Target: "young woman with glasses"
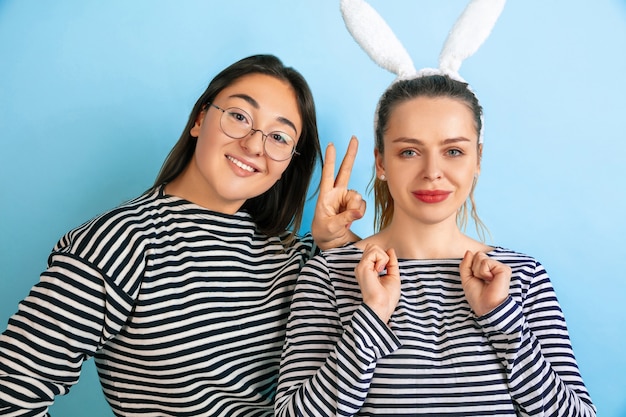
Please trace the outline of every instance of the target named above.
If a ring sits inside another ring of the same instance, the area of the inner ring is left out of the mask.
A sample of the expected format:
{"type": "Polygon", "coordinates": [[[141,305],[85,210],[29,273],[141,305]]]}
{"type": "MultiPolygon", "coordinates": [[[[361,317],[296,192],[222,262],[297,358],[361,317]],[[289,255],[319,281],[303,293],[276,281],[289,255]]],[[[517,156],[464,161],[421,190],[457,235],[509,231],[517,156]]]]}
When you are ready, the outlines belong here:
{"type": "Polygon", "coordinates": [[[320,248],[334,247],[356,239],[347,226],[363,214],[365,206],[360,196],[346,188],[357,145],[352,140],[335,182],[334,177],[335,150],[328,147],[312,229],[315,242],[310,234],[298,236],[310,179],[321,156],[312,94],[302,76],[272,55],[257,55],[234,63],[216,76],[194,106],[184,132],[168,156],[153,187],[138,198],[97,217],[64,235],[53,249],[47,269],[0,336],[0,415],[43,415],[56,396],[64,394],[77,382],[83,362],[94,355],[104,394],[116,416],[272,415],[279,361],[293,287],[300,268],[320,248]]]}

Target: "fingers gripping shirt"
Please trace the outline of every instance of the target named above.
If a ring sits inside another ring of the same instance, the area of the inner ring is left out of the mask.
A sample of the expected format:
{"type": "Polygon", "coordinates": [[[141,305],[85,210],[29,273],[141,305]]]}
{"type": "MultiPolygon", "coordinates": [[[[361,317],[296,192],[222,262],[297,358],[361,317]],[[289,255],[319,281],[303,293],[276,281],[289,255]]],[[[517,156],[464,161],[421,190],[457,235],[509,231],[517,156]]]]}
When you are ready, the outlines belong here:
{"type": "Polygon", "coordinates": [[[402,288],[400,301],[387,327],[363,302],[353,271],[363,252],[352,246],[321,252],[302,269],[294,294],[283,355],[276,402],[276,414],[280,417],[302,415],[328,416],[375,415],[446,415],[595,416],[595,410],[578,370],[562,313],[549,279],[543,267],[531,257],[498,247],[488,255],[510,266],[513,272],[509,298],[495,310],[482,317],[476,317],[465,299],[459,275],[459,259],[427,260],[399,260],[402,288]]]}
{"type": "Polygon", "coordinates": [[[314,250],[313,240],[309,234],[285,249],[282,238],[260,235],[247,213],[225,215],[208,211],[187,201],[164,195],[161,188],[102,215],[65,235],[54,248],[49,260],[49,267],[10,321],[0,340],[0,414],[43,415],[56,395],[65,394],[78,379],[82,362],[94,355],[105,397],[116,415],[134,416],[159,414],[163,416],[206,415],[272,415],[273,399],[289,304],[298,271],[314,250]]]}

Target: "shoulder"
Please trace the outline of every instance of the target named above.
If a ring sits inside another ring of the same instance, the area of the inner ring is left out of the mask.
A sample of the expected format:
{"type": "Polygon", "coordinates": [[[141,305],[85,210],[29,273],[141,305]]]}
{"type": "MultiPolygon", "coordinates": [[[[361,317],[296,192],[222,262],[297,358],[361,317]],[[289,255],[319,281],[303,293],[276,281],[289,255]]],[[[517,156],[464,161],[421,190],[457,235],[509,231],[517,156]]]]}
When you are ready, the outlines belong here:
{"type": "Polygon", "coordinates": [[[134,234],[143,233],[147,230],[152,230],[154,226],[154,219],[160,211],[159,207],[162,203],[159,198],[157,191],[144,194],[119,206],[97,216],[68,232],[58,241],[53,250],[55,252],[79,252],[90,245],[112,243],[128,235],[131,230],[134,234]]]}
{"type": "Polygon", "coordinates": [[[488,254],[490,257],[508,265],[513,268],[515,267],[528,266],[536,266],[541,264],[533,257],[524,253],[513,250],[507,248],[496,246],[488,254]]]}
{"type": "Polygon", "coordinates": [[[363,250],[352,243],[339,247],[330,249],[320,252],[319,257],[324,259],[328,264],[358,263],[363,255],[363,250]]]}
{"type": "Polygon", "coordinates": [[[348,291],[352,293],[359,290],[358,284],[355,278],[354,268],[358,263],[361,258],[362,252],[351,244],[342,247],[325,250],[319,253],[308,261],[300,271],[296,293],[300,294],[302,293],[305,298],[310,297],[312,293],[322,293],[334,299],[337,293],[348,291]]]}
{"type": "Polygon", "coordinates": [[[518,286],[528,292],[532,287],[537,288],[544,288],[551,291],[552,289],[550,278],[543,265],[535,258],[527,254],[500,247],[496,247],[489,254],[489,256],[509,266],[512,272],[512,287],[518,286]]]}
{"type": "MultiPolygon", "coordinates": [[[[315,255],[319,251],[314,241],[312,234],[309,232],[303,235],[296,235],[295,237],[289,246],[291,250],[294,250],[300,252],[308,252],[311,256],[315,255]]],[[[281,239],[282,241],[289,236],[286,232],[281,239]]]]}
{"type": "Polygon", "coordinates": [[[341,276],[350,277],[354,276],[354,268],[360,260],[362,255],[362,251],[352,244],[343,246],[322,251],[308,261],[302,272],[304,274],[320,274],[324,276],[341,276]]]}

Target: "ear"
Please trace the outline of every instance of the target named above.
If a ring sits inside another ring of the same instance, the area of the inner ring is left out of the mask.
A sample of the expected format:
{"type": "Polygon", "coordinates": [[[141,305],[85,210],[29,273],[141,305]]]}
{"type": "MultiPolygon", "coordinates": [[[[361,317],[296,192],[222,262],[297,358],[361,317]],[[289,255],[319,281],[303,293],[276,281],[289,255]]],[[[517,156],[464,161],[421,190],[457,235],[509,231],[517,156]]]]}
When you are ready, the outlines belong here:
{"type": "Polygon", "coordinates": [[[194,126],[190,129],[190,136],[198,138],[202,124],[204,119],[206,115],[206,110],[202,110],[198,115],[195,122],[194,126]]]}
{"type": "Polygon", "coordinates": [[[375,159],[375,163],[376,177],[380,179],[380,176],[385,174],[383,155],[378,149],[375,149],[374,152],[375,159]]]}

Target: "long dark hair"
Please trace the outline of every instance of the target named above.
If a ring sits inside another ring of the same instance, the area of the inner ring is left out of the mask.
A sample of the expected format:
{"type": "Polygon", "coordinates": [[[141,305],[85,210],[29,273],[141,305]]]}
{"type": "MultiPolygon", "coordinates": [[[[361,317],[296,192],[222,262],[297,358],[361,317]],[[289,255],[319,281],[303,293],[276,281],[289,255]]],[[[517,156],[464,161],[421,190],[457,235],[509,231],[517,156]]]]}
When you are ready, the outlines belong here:
{"type": "MultiPolygon", "coordinates": [[[[483,110],[476,96],[466,83],[453,79],[446,75],[428,75],[396,82],[385,91],[379,101],[376,114],[375,135],[375,147],[380,154],[384,154],[384,134],[388,127],[389,119],[393,111],[399,104],[418,97],[427,97],[432,98],[443,97],[455,99],[463,103],[469,108],[473,115],[477,134],[482,131],[482,122],[483,110]]],[[[393,216],[394,202],[386,182],[377,178],[374,171],[372,186],[374,191],[375,207],[374,225],[376,230],[381,230],[390,224],[393,216]]],[[[464,230],[467,223],[467,215],[469,210],[474,221],[478,235],[484,242],[487,229],[477,214],[473,194],[476,182],[475,178],[467,201],[459,210],[457,214],[457,224],[464,230]]],[[[480,150],[481,145],[477,144],[480,150]]]]}
{"type": "Polygon", "coordinates": [[[197,138],[191,136],[190,132],[204,106],[212,101],[224,89],[243,76],[256,73],[272,76],[289,83],[295,92],[302,121],[302,132],[296,148],[299,155],[294,155],[283,175],[270,189],[262,194],[247,200],[240,209],[249,213],[260,231],[270,236],[276,236],[291,230],[286,242],[292,242],[301,225],[308,187],[316,165],[321,159],[321,149],[318,136],[315,107],[313,97],[307,82],[301,74],[293,68],[284,66],[280,59],[272,55],[255,55],[240,60],[221,71],[211,82],[195,104],[180,138],[168,155],[159,173],[151,190],[173,180],[183,171],[194,155],[197,138]]]}

